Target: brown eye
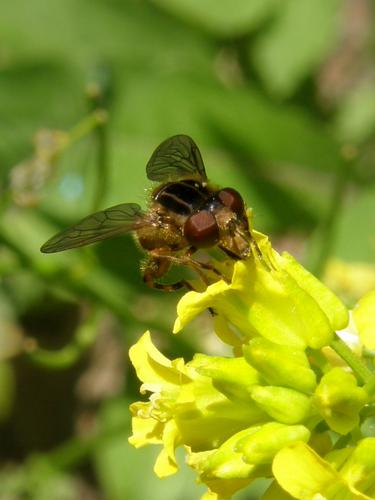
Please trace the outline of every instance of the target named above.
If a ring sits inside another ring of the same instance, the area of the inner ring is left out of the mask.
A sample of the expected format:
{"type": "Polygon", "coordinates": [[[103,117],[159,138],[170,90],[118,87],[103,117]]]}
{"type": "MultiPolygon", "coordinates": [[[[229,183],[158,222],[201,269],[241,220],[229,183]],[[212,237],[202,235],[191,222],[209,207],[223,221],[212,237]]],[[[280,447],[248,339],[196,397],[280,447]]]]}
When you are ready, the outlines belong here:
{"type": "Polygon", "coordinates": [[[198,248],[207,248],[215,245],[219,239],[219,231],[215,217],[207,210],[202,210],[191,215],[186,221],[184,227],[184,233],[185,237],[190,244],[198,248]]]}
{"type": "Polygon", "coordinates": [[[243,215],[244,211],[244,204],[243,200],[241,196],[237,191],[232,188],[224,188],[218,192],[217,196],[223,205],[229,208],[238,215],[243,215]]]}

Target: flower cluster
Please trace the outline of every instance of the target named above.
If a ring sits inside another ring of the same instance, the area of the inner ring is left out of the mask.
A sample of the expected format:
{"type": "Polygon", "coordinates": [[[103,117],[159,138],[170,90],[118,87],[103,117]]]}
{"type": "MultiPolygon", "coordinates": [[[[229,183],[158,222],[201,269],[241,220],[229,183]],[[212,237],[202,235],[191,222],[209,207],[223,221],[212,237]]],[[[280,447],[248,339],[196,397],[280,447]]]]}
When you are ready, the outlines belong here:
{"type": "Polygon", "coordinates": [[[219,357],[197,354],[186,364],[183,359],[168,360],[154,345],[148,332],[130,349],[130,358],[142,383],[141,393],[151,393],[148,402],[138,402],[131,405],[133,432],[129,442],[137,447],[154,443],[163,446],[153,469],[160,478],[177,472],[176,447],[185,446],[187,464],[197,472],[198,480],[207,485],[206,499],[227,499],[257,478],[263,477],[273,479],[264,497],[268,500],[284,498],[312,499],[317,498],[373,498],[375,494],[374,379],[372,372],[361,360],[375,348],[375,292],[370,293],[360,301],[350,318],[348,311],[336,296],[289,255],[276,253],[264,235],[254,232],[253,237],[258,250],[248,260],[235,262],[230,283],[220,280],[208,286],[204,292],[189,291],[178,303],[174,333],[178,332],[199,313],[209,307],[214,313],[214,328],[220,339],[233,347],[233,357],[219,357]],[[350,335],[355,338],[358,357],[336,336],[337,330],[343,339],[350,335]]]}

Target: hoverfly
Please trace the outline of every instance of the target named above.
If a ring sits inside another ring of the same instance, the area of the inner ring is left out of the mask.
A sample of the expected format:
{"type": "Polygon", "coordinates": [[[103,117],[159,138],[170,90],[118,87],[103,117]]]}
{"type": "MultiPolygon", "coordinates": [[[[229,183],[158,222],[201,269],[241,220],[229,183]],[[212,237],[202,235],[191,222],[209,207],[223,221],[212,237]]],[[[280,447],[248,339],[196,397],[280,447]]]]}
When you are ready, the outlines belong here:
{"type": "Polygon", "coordinates": [[[218,247],[233,259],[244,259],[250,254],[251,238],[244,202],[240,194],[232,188],[220,189],[209,184],[200,151],[194,141],[188,135],[176,135],[167,139],[158,146],[152,155],[146,167],[147,178],[162,183],[153,190],[148,210],[143,211],[139,205],[134,203],[123,203],[95,213],[85,218],[73,226],[60,232],[45,243],[40,250],[45,253],[53,253],[90,244],[129,232],[133,232],[140,246],[148,254],[143,269],[143,280],[150,287],[170,291],[189,285],[183,280],[170,284],[163,284],[158,282],[173,264],[183,264],[194,268],[198,271],[205,269],[218,272],[209,264],[201,263],[191,257],[197,250],[218,247]]]}

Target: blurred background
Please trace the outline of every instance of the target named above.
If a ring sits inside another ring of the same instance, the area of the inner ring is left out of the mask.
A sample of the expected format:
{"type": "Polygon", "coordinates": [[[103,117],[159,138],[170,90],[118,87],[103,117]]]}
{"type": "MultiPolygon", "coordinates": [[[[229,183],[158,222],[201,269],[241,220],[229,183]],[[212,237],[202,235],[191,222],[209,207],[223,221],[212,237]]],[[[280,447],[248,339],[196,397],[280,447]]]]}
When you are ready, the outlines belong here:
{"type": "MultiPolygon", "coordinates": [[[[131,237],[121,237],[95,246],[54,255],[41,255],[39,246],[58,231],[94,211],[123,202],[136,202],[145,207],[150,186],[144,168],[155,147],[168,136],[180,133],[190,134],[200,147],[209,177],[216,183],[238,188],[253,211],[255,228],[270,235],[275,248],[291,252],[338,293],[349,306],[375,284],[375,85],[374,3],[369,0],[45,0],[2,2],[0,25],[0,499],[45,500],[196,499],[204,492],[185,465],[177,476],[162,481],[155,478],[151,469],[158,449],[133,450],[126,442],[130,432],[129,403],[139,399],[138,386],[126,352],[147,328],[166,356],[190,358],[194,352],[228,353],[213,337],[210,315],[203,315],[178,337],[170,334],[180,293],[166,294],[145,288],[138,267],[142,256],[131,237]]],[[[258,499],[264,485],[260,482],[237,497],[258,499]]]]}

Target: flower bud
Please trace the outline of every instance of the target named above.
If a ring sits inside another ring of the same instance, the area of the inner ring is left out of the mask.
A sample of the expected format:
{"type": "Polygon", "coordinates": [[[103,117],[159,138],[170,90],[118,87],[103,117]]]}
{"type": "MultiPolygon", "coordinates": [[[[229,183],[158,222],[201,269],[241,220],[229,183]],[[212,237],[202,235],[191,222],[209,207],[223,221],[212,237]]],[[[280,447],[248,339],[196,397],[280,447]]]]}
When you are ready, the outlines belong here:
{"type": "Polygon", "coordinates": [[[315,374],[311,368],[304,350],[298,348],[279,345],[263,338],[255,338],[249,342],[249,344],[243,346],[243,352],[245,357],[261,374],[268,384],[288,387],[302,392],[309,393],[313,392],[316,386],[316,378],[315,374]]]}
{"type": "Polygon", "coordinates": [[[214,387],[223,393],[230,399],[240,399],[248,402],[251,401],[250,396],[251,388],[256,384],[260,384],[260,378],[258,373],[253,367],[249,365],[243,357],[234,358],[214,357],[200,354],[194,356],[193,362],[189,365],[194,365],[198,373],[211,378],[214,387]]]}
{"type": "Polygon", "coordinates": [[[329,426],[334,431],[345,435],[358,425],[359,421],[359,411],[366,403],[368,399],[368,395],[364,389],[358,386],[355,377],[351,374],[346,372],[340,368],[334,368],[323,376],[315,392],[313,400],[314,404],[329,426]]]}
{"type": "Polygon", "coordinates": [[[311,405],[310,398],[299,392],[288,388],[272,386],[258,386],[253,388],[252,393],[252,398],[257,404],[261,408],[271,417],[277,421],[286,424],[295,424],[303,421],[308,417],[311,409],[311,405]]]}
{"type": "Polygon", "coordinates": [[[264,464],[271,463],[275,454],[281,449],[290,444],[300,441],[308,441],[310,434],[309,430],[305,427],[301,425],[290,426],[274,422],[270,422],[258,428],[251,434],[242,438],[237,444],[236,451],[243,453],[243,459],[246,463],[259,464],[264,464]]]}

